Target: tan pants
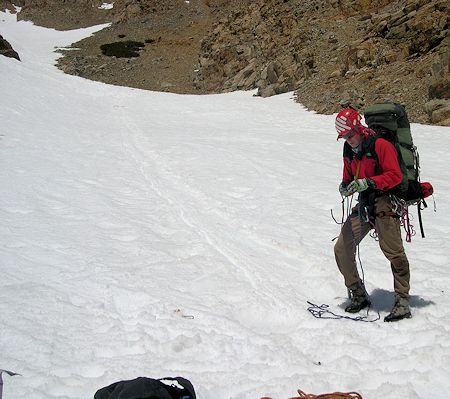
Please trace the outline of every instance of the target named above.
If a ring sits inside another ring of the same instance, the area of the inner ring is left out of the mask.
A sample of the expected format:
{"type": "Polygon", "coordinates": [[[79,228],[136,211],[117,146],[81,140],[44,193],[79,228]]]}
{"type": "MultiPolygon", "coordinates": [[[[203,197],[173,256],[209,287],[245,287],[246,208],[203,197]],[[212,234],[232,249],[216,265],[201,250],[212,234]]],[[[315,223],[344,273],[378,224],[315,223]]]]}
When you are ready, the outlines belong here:
{"type": "MultiPolygon", "coordinates": [[[[394,281],[394,290],[400,297],[409,298],[410,278],[409,263],[405,253],[402,241],[399,219],[392,216],[377,216],[375,219],[375,226],[378,236],[380,247],[383,253],[390,262],[394,281]]],[[[349,287],[361,281],[358,272],[355,257],[357,246],[360,242],[368,233],[372,229],[372,225],[368,222],[360,221],[357,208],[348,218],[344,224],[334,248],[336,261],[339,269],[344,278],[346,287],[349,287]]],[[[391,202],[388,196],[383,196],[376,199],[375,210],[375,215],[385,212],[391,212],[391,202]]]]}

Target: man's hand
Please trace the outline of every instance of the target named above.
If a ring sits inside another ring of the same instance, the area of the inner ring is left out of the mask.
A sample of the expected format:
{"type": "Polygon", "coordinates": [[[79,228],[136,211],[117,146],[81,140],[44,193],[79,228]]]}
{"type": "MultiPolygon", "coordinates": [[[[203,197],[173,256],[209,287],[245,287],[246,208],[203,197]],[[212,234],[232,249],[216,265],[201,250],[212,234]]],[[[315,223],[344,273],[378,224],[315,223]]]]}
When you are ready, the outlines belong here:
{"type": "Polygon", "coordinates": [[[352,194],[352,193],[348,191],[348,187],[346,183],[342,182],[341,182],[339,186],[339,191],[342,197],[346,197],[352,194]]]}
{"type": "Polygon", "coordinates": [[[352,181],[348,186],[346,190],[352,194],[356,192],[361,192],[366,190],[370,187],[371,188],[375,188],[375,184],[373,180],[371,179],[359,179],[352,181]]]}

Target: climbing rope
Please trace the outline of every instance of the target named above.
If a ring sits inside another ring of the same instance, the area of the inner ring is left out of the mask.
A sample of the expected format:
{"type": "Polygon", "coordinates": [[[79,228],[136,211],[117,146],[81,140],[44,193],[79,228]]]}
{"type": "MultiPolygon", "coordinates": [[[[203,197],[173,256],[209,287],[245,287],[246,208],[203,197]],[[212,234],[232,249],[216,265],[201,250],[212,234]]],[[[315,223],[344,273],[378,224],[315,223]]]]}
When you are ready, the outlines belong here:
{"type": "Polygon", "coordinates": [[[291,399],[363,399],[361,395],[359,393],[355,392],[337,392],[321,394],[317,395],[311,394],[307,394],[304,392],[300,390],[296,391],[298,392],[299,396],[291,399]]]}
{"type": "Polygon", "coordinates": [[[411,242],[411,238],[416,235],[416,232],[412,223],[411,224],[412,217],[409,213],[408,207],[406,207],[402,209],[401,218],[401,223],[404,229],[406,234],[405,238],[406,242],[411,242]]]}
{"type": "MultiPolygon", "coordinates": [[[[332,312],[327,304],[318,305],[308,301],[309,306],[307,309],[315,318],[326,319],[346,319],[355,321],[370,322],[370,323],[378,321],[381,317],[379,311],[377,311],[377,315],[373,318],[369,318],[369,312],[371,308],[369,305],[365,316],[354,316],[342,315],[332,312]]],[[[362,284],[365,286],[365,274],[361,258],[359,242],[362,240],[362,225],[363,221],[371,223],[372,228],[376,227],[371,222],[362,218],[360,205],[358,207],[359,231],[359,237],[355,237],[354,233],[352,228],[352,238],[355,248],[355,257],[357,260],[357,267],[359,266],[362,284]]],[[[335,222],[343,227],[344,224],[344,220],[348,220],[351,215],[353,210],[352,205],[353,197],[347,197],[346,199],[342,198],[342,222],[338,223],[331,210],[331,215],[335,222]]],[[[375,228],[373,235],[371,234],[373,238],[377,239],[376,229],[375,228]]],[[[333,241],[337,238],[336,236],[333,241]]]]}
{"type": "Polygon", "coordinates": [[[370,323],[378,321],[381,317],[379,312],[377,310],[377,315],[375,318],[369,319],[369,315],[370,307],[368,307],[365,316],[353,316],[343,315],[337,314],[331,311],[329,305],[325,304],[319,305],[313,303],[307,300],[309,306],[307,309],[315,318],[324,319],[333,319],[337,320],[342,319],[349,319],[347,320],[366,322],[370,323]]]}
{"type": "MultiPolygon", "coordinates": [[[[337,392],[321,394],[317,395],[313,394],[307,394],[303,391],[299,389],[297,392],[299,396],[294,397],[289,399],[363,399],[363,398],[359,393],[355,392],[337,392]]],[[[266,396],[261,398],[262,399],[271,399],[273,398],[267,397],[266,396]]]]}

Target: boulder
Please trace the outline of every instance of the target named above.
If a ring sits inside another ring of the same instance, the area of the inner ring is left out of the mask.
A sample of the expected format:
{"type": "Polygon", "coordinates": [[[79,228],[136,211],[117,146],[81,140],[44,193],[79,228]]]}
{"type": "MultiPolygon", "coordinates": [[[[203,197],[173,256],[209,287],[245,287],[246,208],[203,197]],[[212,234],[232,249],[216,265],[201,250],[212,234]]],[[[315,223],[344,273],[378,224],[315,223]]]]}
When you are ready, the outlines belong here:
{"type": "Polygon", "coordinates": [[[266,81],[268,85],[276,83],[278,81],[280,73],[281,73],[281,66],[278,62],[274,61],[271,61],[264,69],[262,73],[261,78],[266,81]]]}
{"type": "Polygon", "coordinates": [[[271,85],[263,87],[259,87],[257,92],[257,96],[265,97],[269,97],[277,94],[275,88],[276,85],[274,84],[271,85]]]}
{"type": "Polygon", "coordinates": [[[450,126],[450,100],[446,99],[436,99],[432,100],[425,104],[425,109],[429,116],[431,122],[435,124],[446,126],[450,126]]]}
{"type": "Polygon", "coordinates": [[[447,105],[437,109],[432,113],[431,118],[431,122],[435,124],[449,126],[445,124],[446,122],[447,124],[450,119],[450,101],[447,101],[447,105]]]}
{"type": "Polygon", "coordinates": [[[14,58],[20,61],[20,58],[18,54],[12,47],[9,42],[0,35],[0,55],[2,55],[6,57],[14,58]]]}
{"type": "Polygon", "coordinates": [[[434,82],[430,85],[429,90],[429,98],[432,99],[450,99],[450,77],[448,77],[434,82]]]}

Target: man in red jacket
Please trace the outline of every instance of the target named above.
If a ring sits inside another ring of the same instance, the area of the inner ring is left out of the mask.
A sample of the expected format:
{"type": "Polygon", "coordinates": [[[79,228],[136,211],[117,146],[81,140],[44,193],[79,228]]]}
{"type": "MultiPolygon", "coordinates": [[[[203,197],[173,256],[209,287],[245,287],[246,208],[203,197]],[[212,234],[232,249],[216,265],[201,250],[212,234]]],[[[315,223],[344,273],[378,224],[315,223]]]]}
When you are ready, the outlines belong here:
{"type": "Polygon", "coordinates": [[[358,272],[355,258],[357,246],[373,227],[377,231],[380,248],[390,262],[394,281],[395,299],[394,307],[384,320],[389,322],[411,317],[409,302],[410,277],[409,264],[403,246],[400,228],[400,220],[396,213],[392,211],[392,206],[389,191],[402,182],[402,174],[398,161],[397,152],[393,144],[382,138],[375,138],[373,131],[361,124],[361,117],[355,109],[347,108],[338,113],[335,124],[339,139],[345,139],[343,177],[339,190],[342,196],[346,197],[359,192],[359,202],[345,222],[334,248],[336,262],[351,296],[351,303],[345,308],[347,312],[356,313],[370,305],[370,300],[358,272]]]}

